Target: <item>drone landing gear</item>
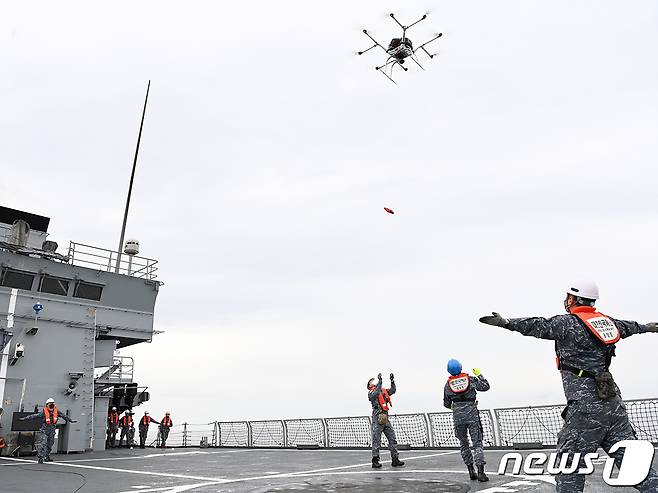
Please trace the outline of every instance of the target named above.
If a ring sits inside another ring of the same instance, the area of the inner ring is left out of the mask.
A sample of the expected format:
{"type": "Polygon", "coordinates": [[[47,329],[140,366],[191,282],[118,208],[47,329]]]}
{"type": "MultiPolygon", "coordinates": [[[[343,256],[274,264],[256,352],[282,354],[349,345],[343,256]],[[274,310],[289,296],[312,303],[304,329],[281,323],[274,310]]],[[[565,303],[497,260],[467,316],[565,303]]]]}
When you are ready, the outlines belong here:
{"type": "Polygon", "coordinates": [[[403,66],[404,60],[400,60],[392,58],[389,58],[385,64],[374,68],[379,71],[384,75],[392,82],[397,85],[396,81],[392,77],[393,69],[396,65],[403,69],[405,72],[408,71],[408,68],[403,66]],[[387,72],[388,67],[390,67],[390,76],[387,72]]]}

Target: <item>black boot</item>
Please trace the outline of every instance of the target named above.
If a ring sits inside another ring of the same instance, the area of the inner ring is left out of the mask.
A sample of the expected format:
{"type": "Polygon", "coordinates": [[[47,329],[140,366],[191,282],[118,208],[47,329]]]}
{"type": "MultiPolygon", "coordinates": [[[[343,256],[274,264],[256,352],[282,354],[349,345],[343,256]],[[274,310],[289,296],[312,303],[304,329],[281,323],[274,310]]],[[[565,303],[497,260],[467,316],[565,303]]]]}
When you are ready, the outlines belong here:
{"type": "Polygon", "coordinates": [[[392,467],[400,467],[404,466],[405,463],[404,462],[399,460],[399,457],[393,457],[392,460],[392,464],[391,462],[392,467]]]}
{"type": "Polygon", "coordinates": [[[485,482],[489,481],[489,479],[486,475],[484,469],[484,465],[478,465],[477,468],[477,480],[480,482],[485,482]]]}
{"type": "Polygon", "coordinates": [[[372,457],[372,468],[373,468],[377,469],[382,467],[382,465],[379,461],[379,457],[372,457]]]}
{"type": "Polygon", "coordinates": [[[38,457],[38,462],[39,464],[43,464],[44,463],[44,459],[42,457],[38,457]]]}
{"type": "Polygon", "coordinates": [[[468,464],[467,467],[469,474],[470,480],[477,480],[478,478],[478,476],[473,465],[474,464],[468,464]]]}

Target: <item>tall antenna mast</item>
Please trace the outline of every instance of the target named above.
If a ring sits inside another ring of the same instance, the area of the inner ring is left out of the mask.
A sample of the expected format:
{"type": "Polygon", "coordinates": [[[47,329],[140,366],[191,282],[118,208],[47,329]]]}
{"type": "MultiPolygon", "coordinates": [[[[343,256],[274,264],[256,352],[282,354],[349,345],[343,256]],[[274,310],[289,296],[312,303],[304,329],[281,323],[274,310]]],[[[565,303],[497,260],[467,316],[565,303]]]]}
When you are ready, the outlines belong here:
{"type": "Polygon", "coordinates": [[[118,254],[115,269],[115,273],[119,273],[123,246],[126,227],[134,178],[140,144],[146,109],[150,86],[150,79],[148,82],[146,94],[140,126],[134,159],[125,209],[120,239],[118,249],[118,254]]]}

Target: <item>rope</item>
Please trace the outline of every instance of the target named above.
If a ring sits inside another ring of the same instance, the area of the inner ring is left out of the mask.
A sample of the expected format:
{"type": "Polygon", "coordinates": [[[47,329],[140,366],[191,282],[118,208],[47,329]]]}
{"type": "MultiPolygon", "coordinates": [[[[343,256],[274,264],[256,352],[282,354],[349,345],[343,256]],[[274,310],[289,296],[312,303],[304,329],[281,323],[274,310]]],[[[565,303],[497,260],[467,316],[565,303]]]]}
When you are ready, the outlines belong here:
{"type": "Polygon", "coordinates": [[[25,466],[18,465],[17,467],[24,470],[45,473],[51,474],[50,473],[62,474],[75,475],[82,478],[82,484],[76,489],[71,493],[77,493],[87,484],[87,480],[86,476],[80,473],[67,471],[48,470],[29,468],[25,466]]]}

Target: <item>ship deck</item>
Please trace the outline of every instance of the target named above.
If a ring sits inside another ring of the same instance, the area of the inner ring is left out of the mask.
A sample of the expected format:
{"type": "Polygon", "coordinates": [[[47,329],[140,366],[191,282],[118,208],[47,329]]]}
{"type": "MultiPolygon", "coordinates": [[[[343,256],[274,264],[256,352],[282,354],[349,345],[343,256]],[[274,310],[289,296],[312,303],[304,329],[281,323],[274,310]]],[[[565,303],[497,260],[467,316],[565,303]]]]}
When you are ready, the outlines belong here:
{"type": "MultiPolygon", "coordinates": [[[[386,453],[382,455],[383,469],[371,469],[369,450],[217,449],[122,449],[75,455],[54,455],[55,463],[38,464],[33,457],[20,459],[0,457],[0,493],[31,493],[42,491],[52,493],[142,493],[280,492],[329,491],[370,492],[446,492],[459,493],[471,491],[490,492],[554,492],[554,481],[551,477],[498,475],[496,471],[504,450],[486,450],[489,483],[470,482],[458,450],[414,450],[401,452],[401,459],[407,462],[405,467],[392,469],[386,453]]],[[[598,463],[596,472],[587,479],[586,491],[594,492],[615,490],[620,493],[634,491],[627,488],[612,488],[602,481],[602,463],[598,463]]],[[[532,451],[522,451],[525,456],[532,451]]]]}

